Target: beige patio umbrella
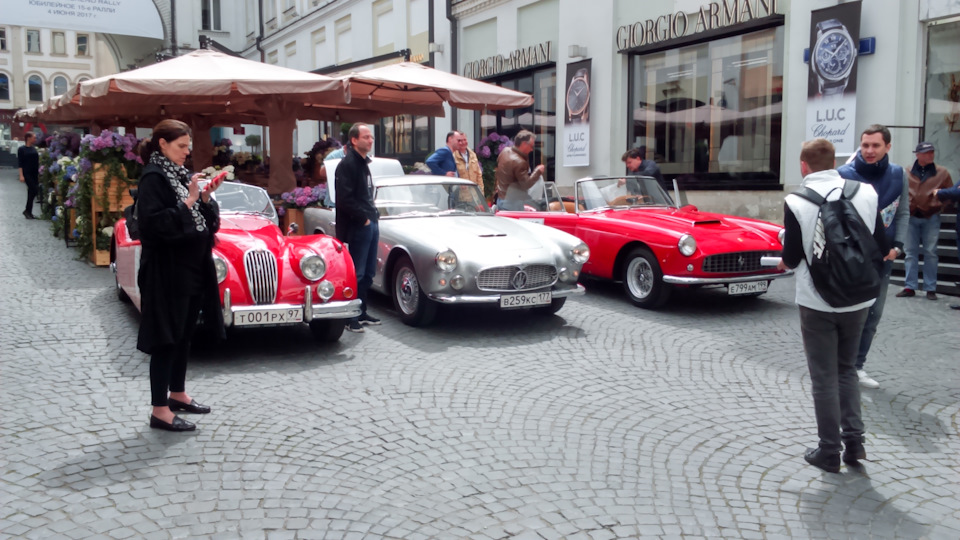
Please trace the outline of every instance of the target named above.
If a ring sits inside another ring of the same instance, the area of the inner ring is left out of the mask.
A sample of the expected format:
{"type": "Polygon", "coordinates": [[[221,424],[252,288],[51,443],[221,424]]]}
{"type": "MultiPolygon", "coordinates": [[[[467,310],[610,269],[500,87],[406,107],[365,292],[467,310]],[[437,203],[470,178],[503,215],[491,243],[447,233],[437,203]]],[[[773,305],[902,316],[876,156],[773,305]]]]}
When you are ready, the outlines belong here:
{"type": "MultiPolygon", "coordinates": [[[[445,103],[455,107],[473,110],[500,110],[532,106],[535,100],[530,95],[432,68],[418,63],[402,62],[358,72],[353,72],[338,77],[348,82],[352,105],[359,106],[367,102],[372,103],[381,101],[411,106],[437,107],[445,103]]],[[[442,112],[432,116],[443,116],[442,112]]]]}

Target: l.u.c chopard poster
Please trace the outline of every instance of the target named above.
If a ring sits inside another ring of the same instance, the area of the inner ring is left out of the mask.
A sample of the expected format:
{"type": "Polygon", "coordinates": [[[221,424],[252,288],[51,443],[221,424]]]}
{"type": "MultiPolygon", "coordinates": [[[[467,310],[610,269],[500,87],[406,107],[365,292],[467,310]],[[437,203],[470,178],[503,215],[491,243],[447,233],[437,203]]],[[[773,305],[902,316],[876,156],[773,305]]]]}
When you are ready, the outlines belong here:
{"type": "Polygon", "coordinates": [[[563,167],[589,166],[590,131],[589,126],[589,118],[591,95],[591,59],[568,64],[566,71],[565,97],[564,102],[563,167]]]}
{"type": "Polygon", "coordinates": [[[805,139],[824,138],[834,143],[837,154],[853,154],[858,144],[855,126],[856,109],[857,58],[859,46],[861,2],[850,2],[812,12],[808,82],[807,131],[805,139]]]}

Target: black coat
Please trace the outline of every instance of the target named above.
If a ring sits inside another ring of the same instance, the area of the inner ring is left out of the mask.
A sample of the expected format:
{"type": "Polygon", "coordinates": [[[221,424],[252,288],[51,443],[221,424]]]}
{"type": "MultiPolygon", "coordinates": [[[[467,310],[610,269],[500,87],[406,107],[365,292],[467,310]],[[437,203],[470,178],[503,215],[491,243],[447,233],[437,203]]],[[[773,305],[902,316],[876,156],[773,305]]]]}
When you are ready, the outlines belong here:
{"type": "Polygon", "coordinates": [[[141,320],[137,348],[150,355],[160,348],[191,338],[196,322],[186,320],[190,295],[189,284],[197,285],[203,296],[202,310],[206,321],[223,337],[223,323],[217,279],[212,257],[214,235],[219,228],[219,207],[213,199],[208,203],[200,203],[200,209],[207,225],[207,231],[198,232],[189,210],[170,185],[161,168],[153,164],[145,166],[139,182],[136,206],[142,247],[138,280],[141,296],[141,320]]]}
{"type": "Polygon", "coordinates": [[[336,223],[336,237],[343,242],[348,242],[350,231],[363,227],[368,219],[372,222],[378,221],[379,215],[373,201],[373,193],[372,178],[368,165],[369,159],[362,156],[352,148],[348,148],[345,156],[339,163],[335,173],[336,203],[335,207],[336,223]]]}

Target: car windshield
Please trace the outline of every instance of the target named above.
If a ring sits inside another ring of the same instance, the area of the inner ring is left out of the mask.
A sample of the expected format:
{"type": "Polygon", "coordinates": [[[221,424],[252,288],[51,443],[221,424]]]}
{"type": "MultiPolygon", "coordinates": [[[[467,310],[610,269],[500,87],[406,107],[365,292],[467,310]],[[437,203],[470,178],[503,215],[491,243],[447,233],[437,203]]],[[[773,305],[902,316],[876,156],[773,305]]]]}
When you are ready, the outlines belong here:
{"type": "Polygon", "coordinates": [[[577,199],[583,210],[592,210],[608,208],[641,207],[650,206],[669,206],[674,203],[653,177],[615,177],[610,178],[587,179],[578,181],[576,187],[577,199]]]}
{"type": "Polygon", "coordinates": [[[234,182],[225,182],[212,194],[219,205],[221,212],[235,212],[260,214],[276,222],[276,211],[266,191],[260,187],[234,182]]]}
{"type": "Polygon", "coordinates": [[[492,213],[478,187],[472,184],[452,183],[425,183],[421,184],[391,185],[377,187],[375,203],[382,217],[465,214],[475,215],[492,213]]]}

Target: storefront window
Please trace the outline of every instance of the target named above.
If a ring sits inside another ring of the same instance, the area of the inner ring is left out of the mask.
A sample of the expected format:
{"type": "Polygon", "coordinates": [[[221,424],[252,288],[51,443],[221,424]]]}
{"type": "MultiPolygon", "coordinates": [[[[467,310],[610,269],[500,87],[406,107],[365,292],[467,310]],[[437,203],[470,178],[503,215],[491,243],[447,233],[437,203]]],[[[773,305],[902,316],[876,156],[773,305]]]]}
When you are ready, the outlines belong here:
{"type": "Polygon", "coordinates": [[[936,149],[935,159],[937,164],[946,167],[953,177],[957,179],[960,168],[960,58],[957,54],[957,44],[960,40],[960,22],[953,22],[929,27],[929,45],[926,81],[926,102],[923,140],[932,142],[936,149]]]}
{"type": "Polygon", "coordinates": [[[472,147],[476,147],[484,137],[493,132],[513,138],[519,131],[525,129],[536,134],[536,145],[531,157],[531,166],[542,164],[547,168],[545,178],[549,181],[555,179],[556,121],[556,67],[551,67],[505,78],[485,81],[507,88],[534,95],[534,103],[532,107],[483,113],[478,111],[475,115],[475,133],[470,143],[472,147]]]}
{"type": "Polygon", "coordinates": [[[780,189],[780,155],[783,81],[783,26],[769,29],[631,58],[630,99],[632,120],[628,135],[628,148],[647,147],[647,158],[657,161],[667,181],[677,178],[685,189],[780,189]]]}
{"type": "Polygon", "coordinates": [[[404,165],[411,166],[416,162],[423,162],[431,151],[430,136],[432,129],[432,120],[425,116],[403,115],[391,116],[380,120],[375,139],[376,143],[376,155],[398,159],[404,165]]]}

